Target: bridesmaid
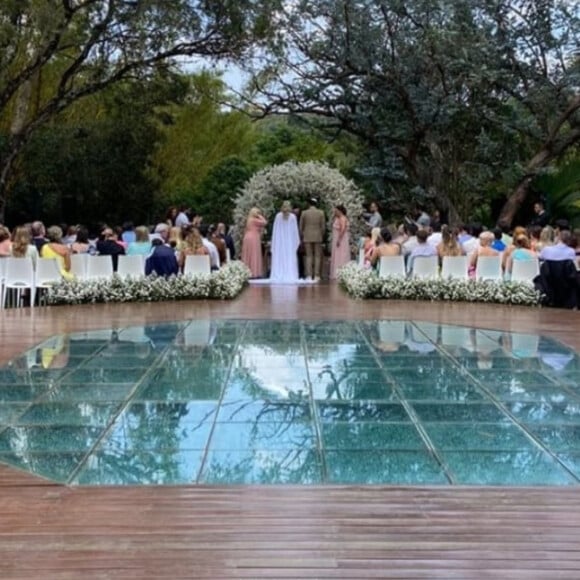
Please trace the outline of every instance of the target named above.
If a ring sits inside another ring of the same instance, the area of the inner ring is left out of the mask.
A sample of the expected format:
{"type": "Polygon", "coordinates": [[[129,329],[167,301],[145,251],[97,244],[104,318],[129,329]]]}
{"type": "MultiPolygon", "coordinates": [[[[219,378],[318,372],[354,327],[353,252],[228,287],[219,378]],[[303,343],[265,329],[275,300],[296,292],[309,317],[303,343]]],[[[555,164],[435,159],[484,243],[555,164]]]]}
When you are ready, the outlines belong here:
{"type": "Polygon", "coordinates": [[[252,274],[252,278],[259,278],[263,276],[263,265],[261,237],[267,222],[258,208],[252,208],[249,213],[246,224],[246,228],[242,244],[242,252],[241,259],[248,267],[252,274]]]}
{"type": "Polygon", "coordinates": [[[339,269],[348,263],[351,259],[349,233],[349,222],[347,218],[347,212],[344,205],[337,205],[334,210],[334,218],[332,228],[333,232],[332,239],[331,259],[330,270],[330,279],[333,280],[337,279],[339,269]]]}

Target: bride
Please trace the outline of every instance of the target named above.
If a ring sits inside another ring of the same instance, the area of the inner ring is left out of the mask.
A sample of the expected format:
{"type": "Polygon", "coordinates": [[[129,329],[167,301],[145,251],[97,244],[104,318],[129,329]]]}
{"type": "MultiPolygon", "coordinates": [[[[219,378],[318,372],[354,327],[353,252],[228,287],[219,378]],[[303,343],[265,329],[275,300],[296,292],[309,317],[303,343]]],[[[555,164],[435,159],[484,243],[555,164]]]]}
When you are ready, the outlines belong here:
{"type": "Polygon", "coordinates": [[[300,243],[300,239],[296,217],[292,211],[291,205],[289,201],[284,201],[282,205],[281,210],[276,216],[274,223],[271,244],[271,252],[272,260],[270,278],[270,283],[299,283],[298,270],[298,260],[297,253],[300,243]]]}

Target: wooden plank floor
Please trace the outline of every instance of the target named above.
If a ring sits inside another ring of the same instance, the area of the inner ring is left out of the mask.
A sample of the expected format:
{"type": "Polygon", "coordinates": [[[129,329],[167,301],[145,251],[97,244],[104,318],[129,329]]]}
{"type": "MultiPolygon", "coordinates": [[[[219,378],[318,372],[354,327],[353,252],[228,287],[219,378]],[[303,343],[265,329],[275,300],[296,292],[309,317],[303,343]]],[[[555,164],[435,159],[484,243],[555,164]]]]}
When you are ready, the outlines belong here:
{"type": "MultiPolygon", "coordinates": [[[[210,579],[365,578],[451,580],[580,580],[580,490],[576,488],[518,488],[280,487],[217,487],[67,488],[0,465],[0,579],[81,580],[103,579],[176,580],[188,578],[210,579]]],[[[118,327],[194,317],[304,319],[399,318],[470,325],[554,336],[580,352],[580,313],[574,312],[478,305],[354,302],[341,295],[334,286],[298,289],[251,288],[237,301],[125,306],[115,305],[9,311],[0,313],[0,363],[53,334],[91,328],[118,327]]]]}
{"type": "Polygon", "coordinates": [[[378,488],[337,487],[263,488],[81,488],[3,486],[0,490],[0,578],[7,579],[41,578],[58,580],[116,578],[147,580],[193,578],[316,578],[481,579],[578,579],[580,575],[580,494],[575,490],[557,489],[378,488]]]}

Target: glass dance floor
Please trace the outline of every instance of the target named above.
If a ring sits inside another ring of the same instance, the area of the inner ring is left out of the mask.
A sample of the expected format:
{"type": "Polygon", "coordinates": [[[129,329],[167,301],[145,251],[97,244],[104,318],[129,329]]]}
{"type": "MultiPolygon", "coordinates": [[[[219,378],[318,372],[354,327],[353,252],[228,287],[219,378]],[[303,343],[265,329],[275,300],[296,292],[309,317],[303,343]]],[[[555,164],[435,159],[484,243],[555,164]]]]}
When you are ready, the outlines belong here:
{"type": "Polygon", "coordinates": [[[201,320],[56,336],[0,368],[0,462],[61,482],[75,485],[216,484],[294,484],[579,485],[580,481],[580,356],[552,339],[544,337],[404,321],[349,322],[219,321],[201,320]]]}

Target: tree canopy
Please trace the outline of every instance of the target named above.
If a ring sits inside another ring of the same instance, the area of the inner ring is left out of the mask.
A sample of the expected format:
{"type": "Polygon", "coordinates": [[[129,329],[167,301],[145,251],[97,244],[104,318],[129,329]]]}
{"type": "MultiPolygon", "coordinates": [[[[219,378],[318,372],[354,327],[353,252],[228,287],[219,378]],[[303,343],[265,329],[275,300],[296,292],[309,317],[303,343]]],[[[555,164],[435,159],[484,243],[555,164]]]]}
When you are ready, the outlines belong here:
{"type": "Polygon", "coordinates": [[[407,200],[430,197],[457,217],[465,207],[488,197],[500,181],[504,187],[503,196],[513,189],[501,214],[502,220],[511,221],[527,194],[533,176],[580,141],[579,47],[580,33],[580,8],[574,3],[562,0],[416,0],[410,3],[397,0],[302,0],[286,4],[282,25],[286,32],[284,46],[254,67],[253,101],[264,114],[289,113],[304,115],[328,130],[347,131],[361,139],[369,149],[368,162],[360,172],[372,179],[378,192],[386,192],[386,197],[407,200]]]}

